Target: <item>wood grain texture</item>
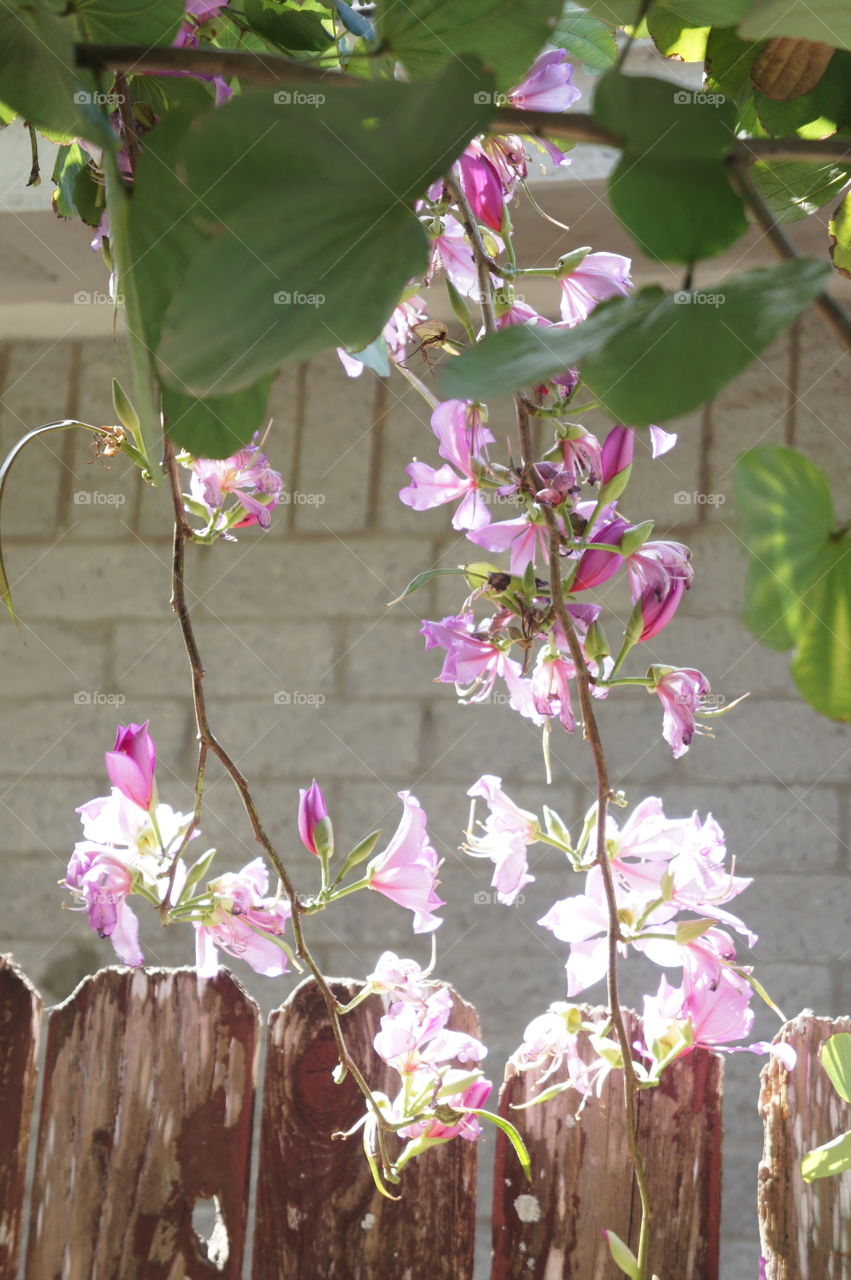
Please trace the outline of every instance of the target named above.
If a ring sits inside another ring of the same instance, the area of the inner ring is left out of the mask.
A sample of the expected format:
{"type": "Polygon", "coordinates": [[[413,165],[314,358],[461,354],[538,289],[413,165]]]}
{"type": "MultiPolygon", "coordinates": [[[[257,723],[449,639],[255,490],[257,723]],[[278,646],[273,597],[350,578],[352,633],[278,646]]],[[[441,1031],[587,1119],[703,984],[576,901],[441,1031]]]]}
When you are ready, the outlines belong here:
{"type": "MultiPolygon", "coordinates": [[[[330,1075],[338,1059],[322,999],[312,979],[299,985],[285,1005],[271,1016],[264,1089],[253,1272],[256,1280],[470,1280],[474,1264],[476,1145],[457,1139],[429,1151],[403,1170],[400,1201],[390,1201],[376,1192],[358,1136],[334,1140],[333,1133],[349,1129],[364,1112],[364,1101],[350,1078],[337,1086],[330,1075]]],[[[343,1019],[346,1042],[372,1087],[395,1094],[399,1078],[375,1054],[372,1043],[386,1005],[375,995],[343,1019]]],[[[476,1011],[457,997],[449,1026],[479,1035],[476,1011]]],[[[330,984],[341,1002],[350,1000],[362,985],[345,980],[330,984]]]]}
{"type": "Polygon", "coordinates": [[[851,1280],[851,1172],[806,1184],[800,1174],[800,1160],[808,1151],[851,1128],[851,1107],[837,1095],[819,1060],[819,1048],[832,1034],[851,1031],[851,1018],[819,1018],[807,1011],[785,1024],[775,1039],[791,1043],[797,1051],[797,1065],[791,1073],[773,1057],[761,1072],[760,1110],[764,1124],[764,1149],[759,1168],[758,1201],[762,1253],[766,1261],[766,1280],[851,1280]]]}
{"type": "Polygon", "coordinates": [[[22,1220],[30,1130],[36,1083],[36,1065],[40,1024],[43,1006],[40,996],[8,955],[0,955],[0,1280],[13,1280],[17,1274],[22,1233],[22,1220]]]}
{"type": "Polygon", "coordinates": [[[257,1008],[227,971],[200,981],[193,970],[139,970],[107,969],[84,981],[67,1001],[50,1012],[27,1262],[27,1280],[203,1280],[241,1276],[246,1230],[248,1179],[259,1022],[257,1008]],[[217,1199],[221,1220],[209,1251],[192,1230],[192,1213],[197,1199],[217,1199]]]}
{"type": "MultiPolygon", "coordinates": [[[[538,1094],[541,1070],[518,1073],[509,1061],[500,1098],[500,1111],[520,1129],[532,1157],[532,1182],[527,1182],[506,1140],[498,1134],[494,1175],[492,1280],[622,1280],[622,1272],[612,1263],[603,1231],[610,1228],[636,1249],[639,1220],[639,1204],[628,1159],[621,1072],[611,1072],[599,1097],[592,1097],[577,1116],[581,1099],[573,1089],[524,1112],[511,1109],[538,1094]]],[[[717,1280],[719,1261],[722,1061],[718,1055],[697,1049],[668,1068],[659,1087],[639,1094],[639,1137],[657,1214],[652,1226],[650,1270],[672,1280],[717,1280]]],[[[630,1014],[626,1024],[632,1040],[636,1036],[637,1020],[630,1014]]],[[[566,1077],[562,1068],[549,1077],[543,1088],[566,1077]]],[[[594,1060],[587,1040],[580,1051],[585,1061],[594,1060]]],[[[585,1009],[586,1016],[600,1015],[601,1010],[585,1009]]]]}

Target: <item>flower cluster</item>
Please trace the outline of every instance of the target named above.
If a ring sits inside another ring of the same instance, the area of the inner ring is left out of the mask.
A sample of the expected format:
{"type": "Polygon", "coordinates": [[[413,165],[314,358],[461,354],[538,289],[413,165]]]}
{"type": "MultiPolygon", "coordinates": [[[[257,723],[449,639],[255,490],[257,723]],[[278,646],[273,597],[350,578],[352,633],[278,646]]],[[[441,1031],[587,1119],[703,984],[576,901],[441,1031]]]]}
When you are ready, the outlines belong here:
{"type": "Polygon", "coordinates": [[[179,460],[190,472],[189,494],[183,496],[187,513],[204,519],[204,527],[193,534],[197,541],[210,541],[221,536],[228,540],[235,540],[231,530],[256,524],[264,531],[270,527],[272,510],[280,502],[283,486],[282,476],[272,468],[262,446],[259,433],[255,433],[252,443],[226,459],[216,460],[181,454],[179,460]]]}

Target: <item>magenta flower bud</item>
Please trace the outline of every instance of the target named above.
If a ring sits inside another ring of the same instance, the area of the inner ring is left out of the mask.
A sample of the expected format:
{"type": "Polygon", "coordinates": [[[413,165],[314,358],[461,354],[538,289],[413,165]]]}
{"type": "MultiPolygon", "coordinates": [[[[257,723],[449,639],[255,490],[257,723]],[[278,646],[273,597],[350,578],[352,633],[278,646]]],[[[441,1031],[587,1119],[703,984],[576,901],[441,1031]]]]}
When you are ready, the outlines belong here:
{"type": "MultiPolygon", "coordinates": [[[[576,576],[570,586],[571,591],[585,590],[600,585],[614,575],[623,563],[623,556],[615,552],[592,548],[584,552],[579,560],[576,576]]],[[[592,539],[596,542],[620,545],[625,531],[629,528],[628,521],[618,518],[594,532],[592,539]]]]}
{"type": "Polygon", "coordinates": [[[601,450],[601,478],[600,501],[614,502],[622,495],[630,478],[634,446],[634,432],[629,428],[622,426],[615,426],[608,434],[601,450]]]}
{"type": "Polygon", "coordinates": [[[502,183],[495,167],[480,149],[476,150],[471,146],[460,156],[458,161],[462,188],[477,220],[497,232],[501,232],[504,216],[504,196],[502,183]]]}
{"type": "Polygon", "coordinates": [[[649,640],[663,630],[674,617],[687,585],[683,579],[673,579],[667,591],[661,592],[651,589],[644,593],[635,604],[626,634],[634,643],[649,640]]]}
{"type": "Polygon", "coordinates": [[[155,745],[148,731],[148,720],[142,725],[133,724],[118,727],[113,751],[105,753],[105,767],[111,783],[121,794],[144,810],[149,811],[154,799],[154,776],[156,760],[155,745]]]}
{"type": "Polygon", "coordinates": [[[326,802],[322,791],[315,779],[307,791],[299,790],[298,830],[302,841],[306,848],[317,857],[329,856],[333,849],[333,835],[326,802]]]}

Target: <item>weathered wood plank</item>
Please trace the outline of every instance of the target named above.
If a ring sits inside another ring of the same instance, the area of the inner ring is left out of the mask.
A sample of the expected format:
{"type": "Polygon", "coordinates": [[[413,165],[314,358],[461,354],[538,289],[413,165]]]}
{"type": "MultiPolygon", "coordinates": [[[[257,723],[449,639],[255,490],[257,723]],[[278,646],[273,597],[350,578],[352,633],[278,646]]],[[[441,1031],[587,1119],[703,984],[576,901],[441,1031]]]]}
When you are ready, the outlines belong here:
{"type": "MultiPolygon", "coordinates": [[[[494,1178],[492,1280],[621,1280],[621,1271],[612,1263],[603,1231],[610,1228],[636,1249],[640,1206],[633,1184],[625,1132],[621,1072],[610,1073],[599,1097],[590,1097],[579,1115],[580,1097],[573,1089],[524,1112],[511,1109],[537,1095],[543,1069],[519,1073],[509,1062],[500,1098],[500,1112],[518,1126],[532,1159],[532,1183],[527,1182],[512,1151],[501,1134],[497,1136],[494,1178]]],[[[659,1087],[639,1094],[639,1135],[657,1215],[652,1226],[651,1269],[667,1280],[717,1280],[719,1261],[722,1063],[719,1056],[697,1049],[667,1069],[659,1087]]],[[[567,1077],[561,1068],[546,1080],[545,1087],[567,1077]]],[[[594,1057],[586,1042],[581,1052],[587,1062],[594,1057]]],[[[633,1039],[637,1023],[632,1014],[627,1025],[633,1039]]]]}
{"type": "Polygon", "coordinates": [[[43,1008],[42,999],[9,955],[0,955],[0,1280],[13,1280],[17,1274],[22,1233],[22,1218],[30,1128],[36,1083],[36,1063],[40,1024],[43,1008]]]}
{"type": "Polygon", "coordinates": [[[27,1264],[29,1280],[171,1280],[240,1276],[243,1262],[259,1021],[257,1008],[228,972],[204,982],[191,970],[108,970],[86,980],[49,1018],[27,1264]],[[208,1249],[192,1229],[195,1201],[216,1197],[220,1222],[208,1249]]]}
{"type": "MultiPolygon", "coordinates": [[[[312,979],[302,983],[271,1019],[264,1090],[253,1270],[254,1280],[468,1280],[472,1276],[475,1223],[476,1145],[457,1139],[427,1152],[404,1170],[400,1201],[389,1201],[376,1193],[359,1137],[334,1140],[333,1133],[348,1129],[364,1111],[363,1099],[350,1078],[337,1086],[330,1076],[338,1058],[321,996],[312,979]]],[[[346,1041],[372,1087],[390,1092],[399,1079],[374,1053],[373,1042],[385,1005],[375,995],[344,1019],[346,1041]]],[[[478,1035],[478,1020],[474,1009],[457,998],[450,1026],[478,1035]]],[[[361,985],[344,980],[331,984],[339,1000],[349,1001],[361,985]]]]}
{"type": "Polygon", "coordinates": [[[764,1123],[764,1148],[758,1176],[758,1204],[762,1254],[766,1261],[766,1280],[851,1280],[851,1172],[806,1184],[800,1174],[800,1160],[808,1151],[851,1128],[851,1107],[837,1095],[818,1058],[820,1045],[832,1034],[851,1031],[851,1018],[821,1019],[806,1011],[783,1026],[777,1037],[793,1045],[797,1052],[797,1065],[791,1073],[774,1058],[761,1070],[760,1110],[764,1123]]]}

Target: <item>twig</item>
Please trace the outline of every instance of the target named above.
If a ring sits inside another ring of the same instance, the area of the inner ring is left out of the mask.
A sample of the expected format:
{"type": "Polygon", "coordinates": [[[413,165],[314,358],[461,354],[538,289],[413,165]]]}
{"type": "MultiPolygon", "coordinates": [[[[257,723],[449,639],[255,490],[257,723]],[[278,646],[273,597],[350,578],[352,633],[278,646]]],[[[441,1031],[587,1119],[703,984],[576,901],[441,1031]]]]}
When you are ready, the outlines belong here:
{"type": "Polygon", "coordinates": [[[385,1176],[389,1173],[389,1161],[384,1143],[384,1118],[369,1086],[345,1045],[336,998],[306,945],[301,918],[302,906],[290,876],[261,822],[246,779],[229,754],[212,732],[207,713],[203,683],[205,673],[188,609],[185,593],[185,543],[191,532],[186,523],[177,461],[173,444],[167,440],[164,449],[164,467],[170,483],[174,518],[171,606],[177,615],[192,676],[193,700],[199,748],[193,827],[199,820],[204,767],[208,753],[216,757],[230,777],[241,799],[255,838],[274,868],[289,899],[296,956],[306,964],[318,986],[324,1002],[344,1074],[348,1070],[376,1118],[381,1157],[385,1176]]]}
{"type": "MultiPolygon", "coordinates": [[[[548,505],[540,504],[550,535],[549,555],[551,604],[566,639],[575,670],[583,723],[583,733],[592,754],[596,783],[596,864],[600,869],[607,903],[608,937],[607,992],[609,1009],[623,1060],[623,1078],[628,1148],[641,1204],[641,1219],[638,1249],[638,1279],[646,1280],[652,1210],[646,1171],[638,1139],[637,1097],[638,1084],[633,1065],[632,1050],[621,1007],[618,982],[618,945],[622,938],[619,924],[617,902],[606,840],[606,823],[611,790],[604,750],[593,707],[591,678],[575,628],[565,605],[559,564],[560,560],[561,536],[555,515],[548,505]]],[[[522,395],[514,397],[521,448],[522,477],[527,489],[533,494],[541,487],[533,464],[528,409],[522,395]]]]}
{"type": "MultiPolygon", "coordinates": [[[[752,174],[745,167],[735,166],[733,172],[734,179],[756,222],[778,255],[785,260],[793,260],[801,258],[795,245],[776,221],[753,180],[752,174]]],[[[814,299],[813,305],[839,342],[847,349],[851,351],[851,319],[843,307],[828,292],[824,291],[814,299]]]]}
{"type": "Polygon", "coordinates": [[[444,182],[461,216],[461,221],[471,244],[476,265],[480,296],[478,300],[482,310],[482,316],[486,332],[493,333],[497,329],[494,301],[493,283],[490,271],[492,260],[484,244],[476,218],[460,183],[451,173],[444,177],[444,182]]]}
{"type": "MultiPolygon", "coordinates": [[[[159,48],[100,44],[76,44],[75,51],[76,65],[89,69],[102,69],[135,74],[162,71],[186,71],[196,74],[234,77],[251,84],[274,84],[293,81],[322,81],[353,87],[364,81],[328,67],[321,67],[276,55],[223,50],[159,48]]],[[[561,138],[579,142],[618,148],[621,142],[616,135],[601,126],[587,113],[552,113],[503,107],[495,110],[487,130],[492,133],[561,138]]],[[[733,142],[730,155],[738,162],[748,164],[758,160],[805,159],[851,159],[851,140],[836,136],[828,139],[810,140],[796,137],[777,139],[768,138],[738,139],[733,142]]]]}

